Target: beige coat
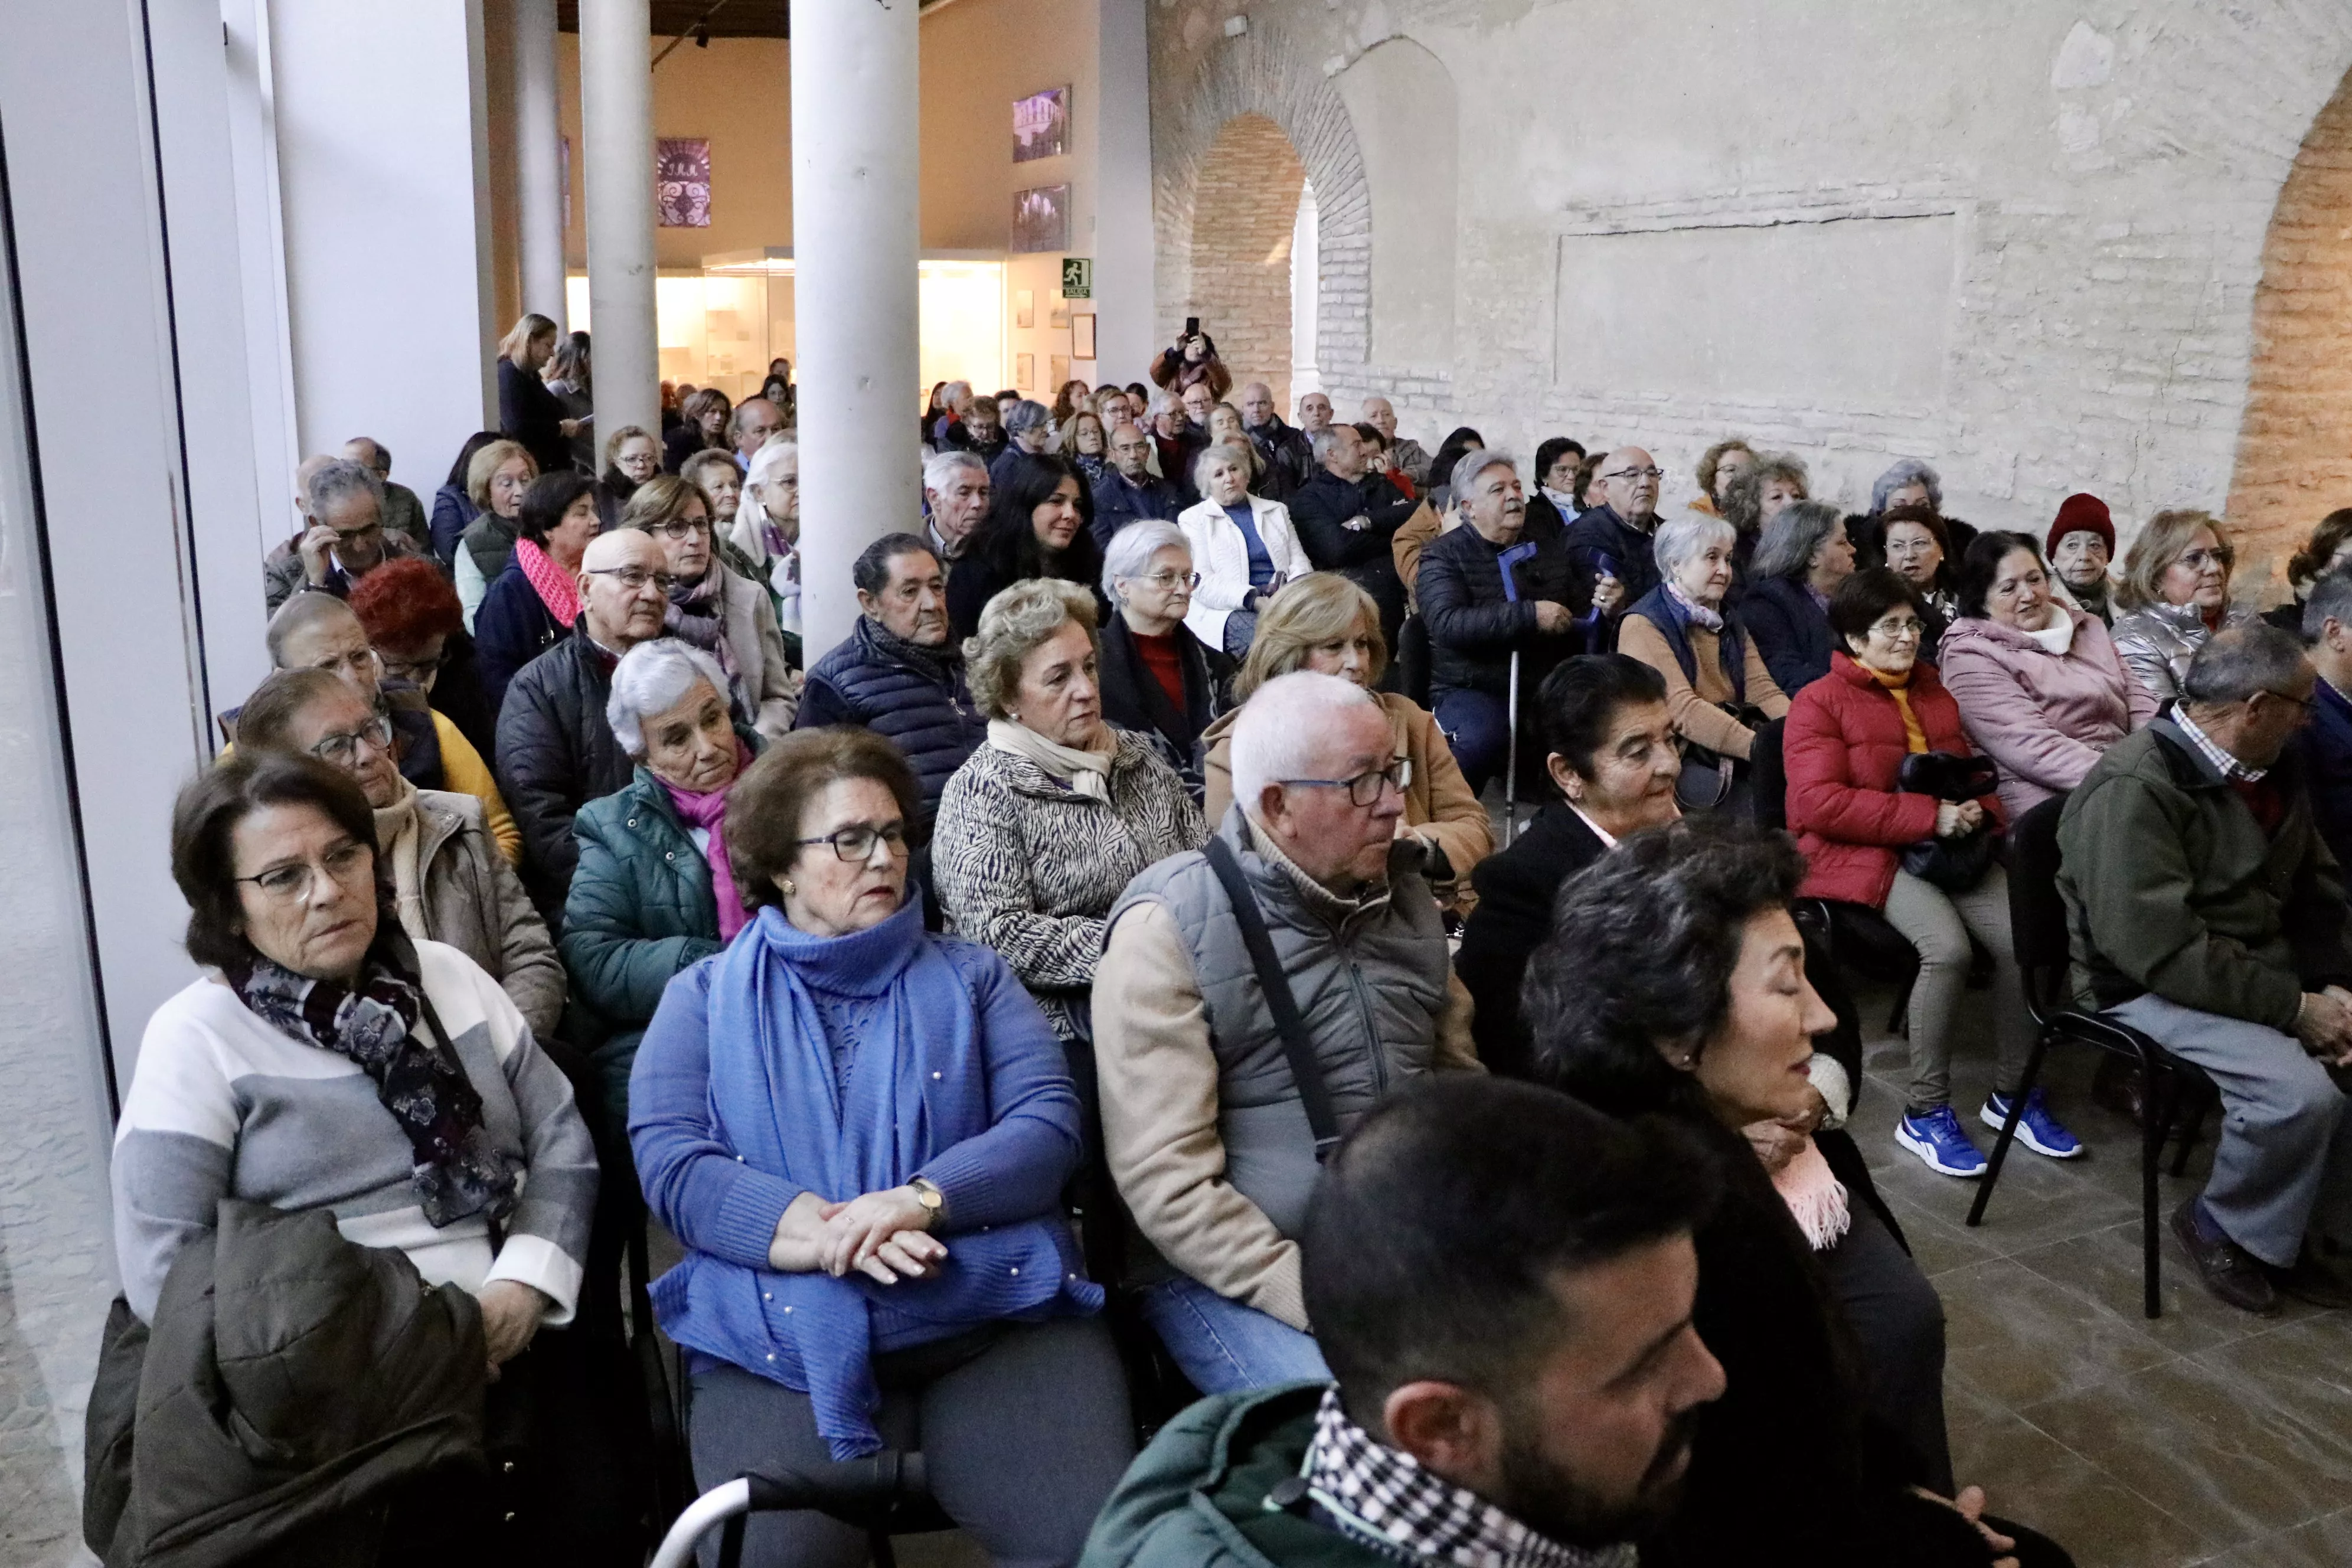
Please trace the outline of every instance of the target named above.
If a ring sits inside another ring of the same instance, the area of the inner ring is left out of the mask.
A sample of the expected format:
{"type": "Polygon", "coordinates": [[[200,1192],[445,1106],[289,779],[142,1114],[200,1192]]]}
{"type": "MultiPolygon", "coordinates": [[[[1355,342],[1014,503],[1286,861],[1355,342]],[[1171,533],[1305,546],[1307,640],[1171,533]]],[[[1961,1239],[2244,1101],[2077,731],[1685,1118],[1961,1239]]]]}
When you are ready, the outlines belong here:
{"type": "Polygon", "coordinates": [[[564,1004],[566,975],[549,933],[514,871],[488,837],[481,802],[471,795],[420,790],[415,793],[419,833],[418,855],[426,938],[457,948],[491,975],[515,1004],[536,1037],[547,1038],[556,1032],[564,1004]]]}
{"type": "MultiPolygon", "coordinates": [[[[1627,614],[1619,624],[1618,650],[1656,669],[1666,681],[1669,712],[1676,733],[1699,746],[1744,762],[1748,757],[1755,735],[1718,705],[1734,700],[1733,688],[1722,667],[1717,634],[1694,622],[1686,628],[1697,675],[1696,683],[1685,676],[1664,636],[1643,615],[1627,614]]],[[[1771,719],[1784,719],[1790,705],[1764,664],[1752,635],[1745,637],[1745,700],[1771,719]]]]}
{"type": "Polygon", "coordinates": [[[801,676],[789,666],[772,596],[764,586],[743,577],[714,560],[711,569],[719,574],[725,603],[724,635],[737,663],[739,677],[752,712],[754,729],[769,742],[780,740],[792,730],[799,700],[801,676]]]}

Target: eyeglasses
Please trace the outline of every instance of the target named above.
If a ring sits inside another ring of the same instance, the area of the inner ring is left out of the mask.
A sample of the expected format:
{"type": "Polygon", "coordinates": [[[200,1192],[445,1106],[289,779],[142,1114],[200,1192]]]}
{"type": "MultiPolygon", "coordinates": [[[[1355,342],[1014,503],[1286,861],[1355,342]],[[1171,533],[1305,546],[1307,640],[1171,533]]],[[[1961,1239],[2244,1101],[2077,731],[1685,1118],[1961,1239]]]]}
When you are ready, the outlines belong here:
{"type": "Polygon", "coordinates": [[[648,533],[677,542],[707,534],[710,526],[708,520],[681,518],[653,525],[644,530],[648,533]]]}
{"type": "Polygon", "coordinates": [[[2201,549],[2184,552],[2179,559],[2180,563],[2190,566],[2193,570],[2201,572],[2210,565],[2218,565],[2226,570],[2231,567],[2234,562],[2234,547],[2224,545],[2209,550],[2201,549]]]}
{"type": "Polygon", "coordinates": [[[637,565],[618,568],[590,569],[588,574],[611,576],[631,592],[642,590],[649,582],[656,584],[666,595],[685,581],[682,577],[667,573],[652,572],[637,565]]]}
{"type": "Polygon", "coordinates": [[[379,714],[353,731],[326,735],[310,748],[310,754],[339,768],[349,769],[355,763],[361,744],[372,746],[377,752],[389,752],[394,730],[388,716],[379,714]]]}
{"type": "Polygon", "coordinates": [[[1141,580],[1156,588],[1166,591],[1181,587],[1188,590],[1197,589],[1202,578],[1198,572],[1181,574],[1164,570],[1147,574],[1141,580]]]}
{"type": "Polygon", "coordinates": [[[1631,479],[1647,479],[1653,480],[1661,479],[1664,474],[1662,468],[1654,466],[1636,469],[1632,468],[1617,470],[1603,476],[1604,480],[1631,479]]]}
{"type": "Polygon", "coordinates": [[[363,647],[315,663],[312,668],[340,676],[366,678],[380,674],[382,669],[381,661],[373,647],[363,647]]]}
{"type": "Polygon", "coordinates": [[[1276,781],[1285,786],[1346,788],[1351,804],[1359,807],[1370,807],[1380,800],[1384,786],[1392,786],[1401,793],[1409,786],[1412,777],[1412,765],[1408,758],[1395,759],[1386,769],[1370,771],[1349,779],[1293,778],[1276,781]]]}
{"type": "Polygon", "coordinates": [[[373,852],[369,847],[355,840],[349,840],[328,853],[320,863],[304,862],[274,867],[257,876],[236,878],[235,882],[254,884],[266,898],[286,903],[309,899],[316,886],[315,879],[321,871],[337,885],[347,888],[373,870],[373,852]]]}
{"type": "Polygon", "coordinates": [[[1925,627],[1923,623],[1916,618],[1897,621],[1883,621],[1874,624],[1870,629],[1873,634],[1893,640],[1900,640],[1906,637],[1916,638],[1924,635],[1925,627]]]}
{"type": "Polygon", "coordinates": [[[839,860],[856,863],[869,859],[877,841],[886,844],[893,857],[907,854],[908,847],[904,822],[893,821],[878,827],[869,825],[857,825],[842,828],[831,834],[799,839],[794,842],[804,847],[829,843],[839,860]]]}
{"type": "Polygon", "coordinates": [[[430,658],[409,658],[399,656],[384,656],[380,651],[375,655],[384,674],[394,679],[410,680],[421,686],[425,685],[442,669],[448,660],[449,655],[446,647],[442,652],[430,658]]]}
{"type": "Polygon", "coordinates": [[[2307,713],[2316,709],[2316,698],[2298,698],[2290,693],[2263,689],[2259,694],[2269,696],[2283,701],[2292,703],[2307,713]]]}

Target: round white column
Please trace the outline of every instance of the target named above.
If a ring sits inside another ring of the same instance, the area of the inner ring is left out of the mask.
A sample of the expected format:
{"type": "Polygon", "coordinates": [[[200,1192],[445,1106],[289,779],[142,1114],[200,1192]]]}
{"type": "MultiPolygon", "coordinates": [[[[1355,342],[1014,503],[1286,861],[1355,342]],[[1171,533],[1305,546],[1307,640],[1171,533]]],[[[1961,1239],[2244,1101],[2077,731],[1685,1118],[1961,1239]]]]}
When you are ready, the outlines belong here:
{"type": "Polygon", "coordinates": [[[849,570],[864,546],[886,533],[920,528],[920,452],[913,433],[920,405],[918,319],[919,0],[793,0],[790,17],[794,261],[804,640],[811,662],[848,636],[858,614],[849,570]]]}
{"type": "Polygon", "coordinates": [[[523,309],[550,317],[562,330],[567,324],[560,118],[556,58],[557,9],[555,0],[512,0],[520,268],[523,309]]]}
{"type": "Polygon", "coordinates": [[[599,449],[611,432],[634,424],[656,434],[660,430],[656,295],[656,261],[648,0],[580,0],[582,103],[591,327],[593,338],[594,427],[599,449]]]}

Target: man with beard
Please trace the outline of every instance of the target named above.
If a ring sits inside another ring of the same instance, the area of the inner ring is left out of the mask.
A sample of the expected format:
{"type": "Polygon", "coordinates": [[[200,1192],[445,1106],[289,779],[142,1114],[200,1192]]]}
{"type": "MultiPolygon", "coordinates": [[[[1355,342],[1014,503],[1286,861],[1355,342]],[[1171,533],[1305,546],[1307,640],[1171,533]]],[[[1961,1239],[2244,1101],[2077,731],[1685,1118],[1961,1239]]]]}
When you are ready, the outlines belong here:
{"type": "Polygon", "coordinates": [[[1524,1568],[1632,1568],[1637,1541],[1673,1512],[1699,1412],[1725,1390],[1724,1373],[1693,1326],[1698,1265],[1691,1236],[1714,1204],[1713,1166],[1660,1126],[1616,1121],[1560,1095],[1502,1080],[1457,1074],[1397,1094],[1362,1121],[1325,1168],[1302,1237],[1306,1303],[1336,1381],[1210,1398],[1177,1417],[1139,1458],[1099,1519],[1080,1567],[1382,1568],[1506,1563],[1524,1568]]]}

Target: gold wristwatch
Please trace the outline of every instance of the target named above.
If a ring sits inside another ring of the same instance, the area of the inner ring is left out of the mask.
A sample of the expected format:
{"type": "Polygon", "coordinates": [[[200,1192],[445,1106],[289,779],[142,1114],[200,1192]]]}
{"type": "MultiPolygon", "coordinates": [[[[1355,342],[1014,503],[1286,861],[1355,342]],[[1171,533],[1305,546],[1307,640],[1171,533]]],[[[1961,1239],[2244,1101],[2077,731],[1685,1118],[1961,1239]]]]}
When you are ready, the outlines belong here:
{"type": "Polygon", "coordinates": [[[943,1192],[927,1177],[916,1176],[909,1181],[908,1185],[926,1212],[928,1221],[935,1226],[943,1214],[945,1200],[943,1192]]]}

